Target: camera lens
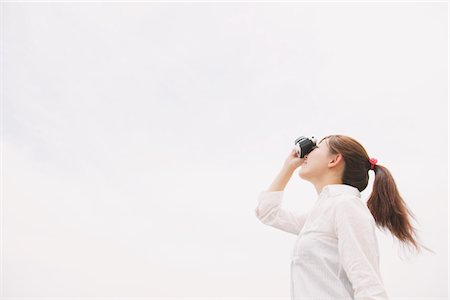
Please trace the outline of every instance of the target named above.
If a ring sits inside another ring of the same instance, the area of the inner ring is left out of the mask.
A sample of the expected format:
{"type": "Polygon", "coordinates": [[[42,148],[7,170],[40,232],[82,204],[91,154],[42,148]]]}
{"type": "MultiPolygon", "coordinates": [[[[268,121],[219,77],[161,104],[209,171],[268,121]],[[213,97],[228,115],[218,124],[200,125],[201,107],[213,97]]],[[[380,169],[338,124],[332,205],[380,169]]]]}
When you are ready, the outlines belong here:
{"type": "Polygon", "coordinates": [[[314,149],[317,147],[316,144],[316,139],[312,136],[313,137],[309,137],[301,136],[295,140],[295,147],[297,151],[298,157],[303,158],[314,149]]]}

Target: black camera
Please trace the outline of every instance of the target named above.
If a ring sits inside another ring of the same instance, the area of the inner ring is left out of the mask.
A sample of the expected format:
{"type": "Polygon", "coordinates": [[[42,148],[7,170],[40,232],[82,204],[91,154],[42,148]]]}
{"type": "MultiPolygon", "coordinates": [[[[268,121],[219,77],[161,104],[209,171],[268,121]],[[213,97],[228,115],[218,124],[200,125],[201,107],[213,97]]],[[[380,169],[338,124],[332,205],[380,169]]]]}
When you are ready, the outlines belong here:
{"type": "Polygon", "coordinates": [[[309,138],[307,137],[301,136],[295,140],[295,148],[297,152],[298,157],[303,158],[314,149],[317,147],[316,144],[316,140],[313,136],[309,138]]]}

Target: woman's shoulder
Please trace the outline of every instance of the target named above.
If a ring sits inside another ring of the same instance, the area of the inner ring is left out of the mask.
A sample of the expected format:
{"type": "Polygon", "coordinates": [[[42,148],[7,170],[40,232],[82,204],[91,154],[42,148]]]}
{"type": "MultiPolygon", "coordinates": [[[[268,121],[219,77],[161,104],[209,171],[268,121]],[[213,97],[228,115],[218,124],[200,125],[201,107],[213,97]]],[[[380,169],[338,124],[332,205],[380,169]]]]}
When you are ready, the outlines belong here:
{"type": "Polygon", "coordinates": [[[359,197],[354,195],[341,195],[335,199],[332,206],[333,216],[339,215],[341,217],[350,217],[350,218],[354,217],[359,219],[363,219],[373,221],[373,217],[365,202],[359,197]]]}
{"type": "Polygon", "coordinates": [[[322,212],[328,219],[333,220],[337,211],[344,211],[353,214],[357,212],[361,213],[361,209],[360,204],[361,200],[357,196],[345,194],[335,195],[334,197],[330,198],[322,205],[320,209],[322,212]]]}
{"type": "Polygon", "coordinates": [[[356,213],[358,212],[367,214],[368,210],[367,205],[365,204],[361,198],[355,195],[346,194],[342,194],[337,196],[333,199],[331,206],[331,209],[335,211],[342,211],[345,213],[356,213]]]}
{"type": "Polygon", "coordinates": [[[355,195],[351,194],[341,194],[336,196],[335,196],[332,202],[335,206],[348,205],[352,205],[359,206],[362,204],[364,204],[361,199],[361,198],[355,195]]]}

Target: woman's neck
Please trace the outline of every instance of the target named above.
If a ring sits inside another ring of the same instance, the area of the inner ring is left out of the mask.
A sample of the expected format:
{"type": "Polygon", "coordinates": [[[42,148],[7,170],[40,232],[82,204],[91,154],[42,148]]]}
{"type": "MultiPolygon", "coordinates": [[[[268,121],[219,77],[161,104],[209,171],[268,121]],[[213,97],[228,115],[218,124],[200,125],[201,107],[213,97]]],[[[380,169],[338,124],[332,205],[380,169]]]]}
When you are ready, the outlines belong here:
{"type": "Polygon", "coordinates": [[[343,183],[342,179],[338,178],[331,178],[327,180],[325,180],[323,181],[318,183],[314,183],[315,188],[318,195],[319,195],[325,186],[331,184],[343,184],[343,183]]]}

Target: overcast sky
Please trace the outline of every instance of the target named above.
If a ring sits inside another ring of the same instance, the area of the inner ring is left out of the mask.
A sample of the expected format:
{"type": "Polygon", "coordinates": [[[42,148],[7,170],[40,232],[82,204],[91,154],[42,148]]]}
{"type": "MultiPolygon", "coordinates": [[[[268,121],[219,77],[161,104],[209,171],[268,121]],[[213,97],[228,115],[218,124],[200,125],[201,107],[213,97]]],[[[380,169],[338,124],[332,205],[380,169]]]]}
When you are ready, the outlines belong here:
{"type": "MultiPolygon", "coordinates": [[[[390,298],[447,298],[448,294],[448,6],[447,2],[423,3],[250,3],[215,3],[11,2],[2,4],[2,103],[1,280],[3,297],[128,297],[289,298],[290,257],[296,236],[262,224],[254,214],[258,194],[270,185],[300,135],[320,137],[330,134],[347,134],[362,143],[371,157],[390,169],[406,202],[417,218],[421,241],[436,252],[405,258],[391,234],[377,230],[382,276],[390,298]]],[[[297,170],[286,188],[284,206],[308,212],[317,198],[313,185],[299,178],[297,170]]],[[[373,172],[361,200],[366,201],[373,184],[373,172]]]]}

